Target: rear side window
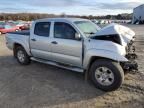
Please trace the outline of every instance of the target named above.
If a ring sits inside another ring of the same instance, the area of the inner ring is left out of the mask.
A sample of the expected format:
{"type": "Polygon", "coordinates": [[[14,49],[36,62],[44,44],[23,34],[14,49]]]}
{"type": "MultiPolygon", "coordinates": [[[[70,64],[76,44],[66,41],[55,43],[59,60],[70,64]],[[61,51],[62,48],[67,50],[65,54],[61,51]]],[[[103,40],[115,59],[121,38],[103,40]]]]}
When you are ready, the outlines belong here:
{"type": "Polygon", "coordinates": [[[66,23],[62,22],[55,22],[54,27],[54,36],[55,38],[68,39],[75,39],[75,35],[76,31],[72,26],[66,23]]]}
{"type": "Polygon", "coordinates": [[[50,29],[50,22],[39,22],[35,24],[34,34],[40,36],[49,37],[50,29]]]}

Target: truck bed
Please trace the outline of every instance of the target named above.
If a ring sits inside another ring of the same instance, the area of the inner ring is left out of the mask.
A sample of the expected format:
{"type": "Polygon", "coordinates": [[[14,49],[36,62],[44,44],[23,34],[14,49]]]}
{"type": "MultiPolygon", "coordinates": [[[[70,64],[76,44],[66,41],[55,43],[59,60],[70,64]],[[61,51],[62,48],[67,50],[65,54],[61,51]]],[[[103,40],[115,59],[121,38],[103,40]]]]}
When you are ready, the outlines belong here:
{"type": "Polygon", "coordinates": [[[29,30],[25,30],[23,31],[11,32],[8,33],[11,34],[15,34],[28,36],[30,35],[30,31],[29,30]]]}
{"type": "Polygon", "coordinates": [[[29,49],[29,42],[30,32],[28,31],[19,31],[17,32],[10,32],[6,34],[6,40],[7,46],[9,49],[13,49],[14,43],[17,43],[23,46],[27,52],[27,53],[31,53],[29,51],[30,47],[29,49]]]}

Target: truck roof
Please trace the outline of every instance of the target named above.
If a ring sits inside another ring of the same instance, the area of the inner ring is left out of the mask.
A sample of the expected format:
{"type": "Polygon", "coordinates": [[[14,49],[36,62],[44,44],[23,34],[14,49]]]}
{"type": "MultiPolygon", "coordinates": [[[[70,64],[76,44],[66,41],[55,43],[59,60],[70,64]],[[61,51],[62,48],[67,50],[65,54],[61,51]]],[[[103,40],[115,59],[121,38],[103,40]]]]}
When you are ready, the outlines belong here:
{"type": "Polygon", "coordinates": [[[36,20],[36,22],[47,21],[66,21],[70,22],[81,21],[89,21],[87,19],[77,18],[46,18],[42,19],[36,20]]]}

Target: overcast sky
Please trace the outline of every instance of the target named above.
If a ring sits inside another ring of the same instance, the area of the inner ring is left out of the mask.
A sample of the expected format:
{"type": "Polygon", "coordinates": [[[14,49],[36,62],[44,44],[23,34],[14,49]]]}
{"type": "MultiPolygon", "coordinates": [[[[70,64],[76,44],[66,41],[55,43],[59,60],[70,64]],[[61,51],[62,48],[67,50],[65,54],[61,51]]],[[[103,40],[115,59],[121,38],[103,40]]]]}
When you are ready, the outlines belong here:
{"type": "Polygon", "coordinates": [[[64,13],[74,15],[103,15],[112,14],[127,13],[131,13],[133,10],[133,8],[141,4],[144,4],[144,0],[0,0],[0,13],[3,12],[17,13],[18,12],[27,12],[44,13],[59,14],[64,13]]]}

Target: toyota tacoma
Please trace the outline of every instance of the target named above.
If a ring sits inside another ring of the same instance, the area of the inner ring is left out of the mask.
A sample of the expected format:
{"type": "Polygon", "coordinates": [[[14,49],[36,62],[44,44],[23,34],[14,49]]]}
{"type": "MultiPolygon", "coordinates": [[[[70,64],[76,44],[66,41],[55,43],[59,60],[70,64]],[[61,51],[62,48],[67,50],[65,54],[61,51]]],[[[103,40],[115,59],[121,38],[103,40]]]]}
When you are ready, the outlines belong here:
{"type": "Polygon", "coordinates": [[[133,44],[135,39],[135,33],[130,29],[124,26],[116,24],[111,24],[103,28],[102,29],[92,22],[90,20],[77,18],[48,18],[44,19],[40,19],[33,22],[30,31],[11,32],[6,35],[6,44],[9,49],[13,50],[14,56],[20,64],[25,65],[29,65],[31,60],[32,60],[52,65],[78,72],[81,72],[85,74],[85,78],[91,79],[95,86],[100,89],[106,91],[112,91],[118,89],[121,85],[124,80],[124,76],[126,72],[129,72],[137,70],[138,66],[134,59],[136,59],[135,48],[133,44]]]}

